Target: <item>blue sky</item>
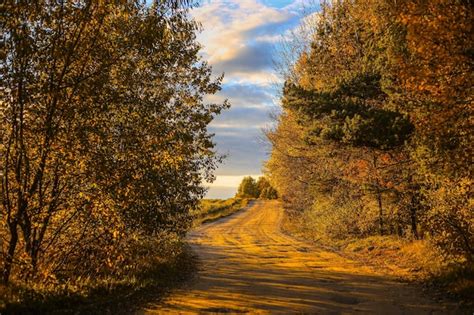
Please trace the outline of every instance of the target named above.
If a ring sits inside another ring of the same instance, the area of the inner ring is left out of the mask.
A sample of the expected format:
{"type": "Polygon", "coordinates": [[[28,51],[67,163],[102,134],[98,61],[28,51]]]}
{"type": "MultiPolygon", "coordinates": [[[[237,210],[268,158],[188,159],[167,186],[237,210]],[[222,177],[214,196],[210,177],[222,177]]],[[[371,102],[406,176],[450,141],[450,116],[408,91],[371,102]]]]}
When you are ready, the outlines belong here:
{"type": "Polygon", "coordinates": [[[269,127],[272,123],[269,114],[278,108],[278,89],[281,79],[275,74],[274,67],[275,53],[280,42],[292,29],[296,28],[304,16],[301,12],[302,6],[310,0],[202,0],[200,6],[192,10],[191,15],[203,25],[203,31],[197,38],[203,46],[202,57],[210,63],[216,76],[225,72],[224,81],[221,92],[206,99],[207,102],[221,102],[227,98],[233,106],[216,118],[209,127],[209,131],[215,134],[218,152],[228,156],[216,172],[217,180],[211,184],[207,198],[226,198],[234,195],[238,184],[243,176],[248,175],[258,176],[262,171],[263,162],[267,159],[270,149],[263,139],[262,129],[269,127]]]}

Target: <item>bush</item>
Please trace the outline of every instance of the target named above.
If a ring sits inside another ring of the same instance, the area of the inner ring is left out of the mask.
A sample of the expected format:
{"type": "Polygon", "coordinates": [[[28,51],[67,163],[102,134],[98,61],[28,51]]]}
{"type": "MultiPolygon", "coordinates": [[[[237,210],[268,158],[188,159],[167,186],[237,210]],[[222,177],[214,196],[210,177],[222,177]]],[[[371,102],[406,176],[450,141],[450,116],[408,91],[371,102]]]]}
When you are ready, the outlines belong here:
{"type": "Polygon", "coordinates": [[[444,181],[439,189],[427,192],[430,208],[427,217],[427,224],[432,232],[432,239],[439,248],[445,255],[456,258],[457,257],[465,258],[470,264],[474,264],[474,216],[472,194],[473,185],[472,180],[467,177],[456,182],[448,181],[444,181]]]}
{"type": "Polygon", "coordinates": [[[245,176],[239,186],[236,196],[242,198],[249,198],[272,199],[278,199],[278,193],[275,188],[273,188],[268,179],[264,176],[259,177],[257,181],[250,176],[245,176]]]}
{"type": "Polygon", "coordinates": [[[236,196],[240,198],[258,198],[259,194],[259,188],[255,179],[250,176],[245,176],[247,177],[244,177],[238,188],[237,194],[236,196]]]}
{"type": "Polygon", "coordinates": [[[192,211],[206,192],[203,182],[210,179],[221,158],[214,153],[212,137],[206,127],[228,104],[205,104],[203,96],[216,93],[220,88],[221,78],[212,81],[211,68],[201,60],[196,36],[199,26],[187,13],[189,1],[156,1],[153,7],[144,2],[122,1],[120,6],[104,2],[43,2],[33,5],[26,3],[8,3],[2,6],[2,45],[0,57],[0,170],[0,247],[2,282],[16,285],[45,283],[62,285],[78,279],[124,275],[149,256],[160,255],[151,248],[159,248],[153,240],[183,237],[192,224],[192,211]]]}

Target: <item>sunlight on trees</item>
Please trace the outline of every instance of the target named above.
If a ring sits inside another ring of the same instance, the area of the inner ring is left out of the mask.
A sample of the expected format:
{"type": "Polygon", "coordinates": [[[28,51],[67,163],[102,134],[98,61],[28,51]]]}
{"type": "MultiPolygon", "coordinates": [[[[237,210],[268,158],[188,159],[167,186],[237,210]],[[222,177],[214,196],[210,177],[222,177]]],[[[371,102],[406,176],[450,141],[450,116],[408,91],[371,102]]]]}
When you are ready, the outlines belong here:
{"type": "Polygon", "coordinates": [[[315,29],[311,42],[287,72],[282,96],[283,112],[275,129],[266,133],[273,147],[271,157],[266,164],[266,174],[280,194],[287,212],[315,231],[321,238],[331,240],[392,234],[407,238],[423,238],[434,242],[447,257],[472,262],[474,257],[474,213],[472,209],[472,111],[473,107],[472,54],[472,8],[466,1],[422,1],[358,0],[324,3],[315,23],[315,29]]]}
{"type": "Polygon", "coordinates": [[[1,171],[0,238],[2,278],[4,283],[11,281],[44,281],[60,283],[82,277],[96,277],[109,274],[119,275],[139,267],[141,255],[160,255],[158,243],[166,239],[182,237],[191,225],[190,211],[206,193],[201,182],[211,179],[219,159],[213,151],[212,137],[207,131],[207,125],[227,104],[205,104],[202,96],[218,92],[222,78],[212,81],[210,68],[199,56],[200,45],[196,41],[197,24],[188,17],[186,6],[180,1],[156,1],[151,7],[140,1],[122,1],[115,6],[104,2],[77,2],[6,3],[2,5],[2,38],[0,71],[2,96],[0,103],[0,167],[1,171]]]}
{"type": "Polygon", "coordinates": [[[242,180],[238,188],[236,196],[240,198],[250,198],[269,199],[269,200],[278,198],[278,193],[273,187],[265,176],[259,177],[257,181],[251,176],[245,176],[242,180]]]}

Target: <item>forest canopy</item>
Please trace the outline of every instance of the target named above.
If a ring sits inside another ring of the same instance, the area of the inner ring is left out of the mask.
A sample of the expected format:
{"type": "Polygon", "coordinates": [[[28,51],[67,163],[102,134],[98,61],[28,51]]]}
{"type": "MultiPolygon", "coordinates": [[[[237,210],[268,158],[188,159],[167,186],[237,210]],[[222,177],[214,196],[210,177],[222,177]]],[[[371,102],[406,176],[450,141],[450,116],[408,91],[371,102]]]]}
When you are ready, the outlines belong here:
{"type": "Polygon", "coordinates": [[[310,42],[298,50],[302,52],[294,62],[288,62],[282,71],[285,81],[281,100],[283,109],[275,128],[266,134],[273,147],[266,169],[267,176],[278,191],[288,213],[324,240],[337,240],[377,235],[395,235],[408,239],[428,239],[448,258],[471,263],[474,259],[474,217],[472,193],[473,85],[473,7],[470,1],[445,0],[425,1],[357,0],[325,2],[313,22],[310,42]]]}

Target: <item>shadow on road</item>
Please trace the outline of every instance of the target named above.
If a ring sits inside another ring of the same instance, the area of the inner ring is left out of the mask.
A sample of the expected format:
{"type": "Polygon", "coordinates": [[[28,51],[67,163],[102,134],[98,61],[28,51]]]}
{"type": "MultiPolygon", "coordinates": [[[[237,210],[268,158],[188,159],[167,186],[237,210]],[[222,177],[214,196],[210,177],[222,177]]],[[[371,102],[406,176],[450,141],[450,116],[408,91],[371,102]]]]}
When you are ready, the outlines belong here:
{"type": "Polygon", "coordinates": [[[415,314],[456,313],[456,305],[439,305],[423,296],[417,288],[376,273],[367,266],[363,266],[332,253],[301,242],[281,233],[279,226],[282,216],[282,211],[277,202],[259,203],[245,211],[223,220],[206,225],[192,233],[189,240],[193,249],[200,257],[199,271],[195,279],[184,288],[173,294],[162,303],[148,305],[146,312],[172,312],[182,314],[211,313],[317,313],[321,314],[342,313],[415,314]]]}

